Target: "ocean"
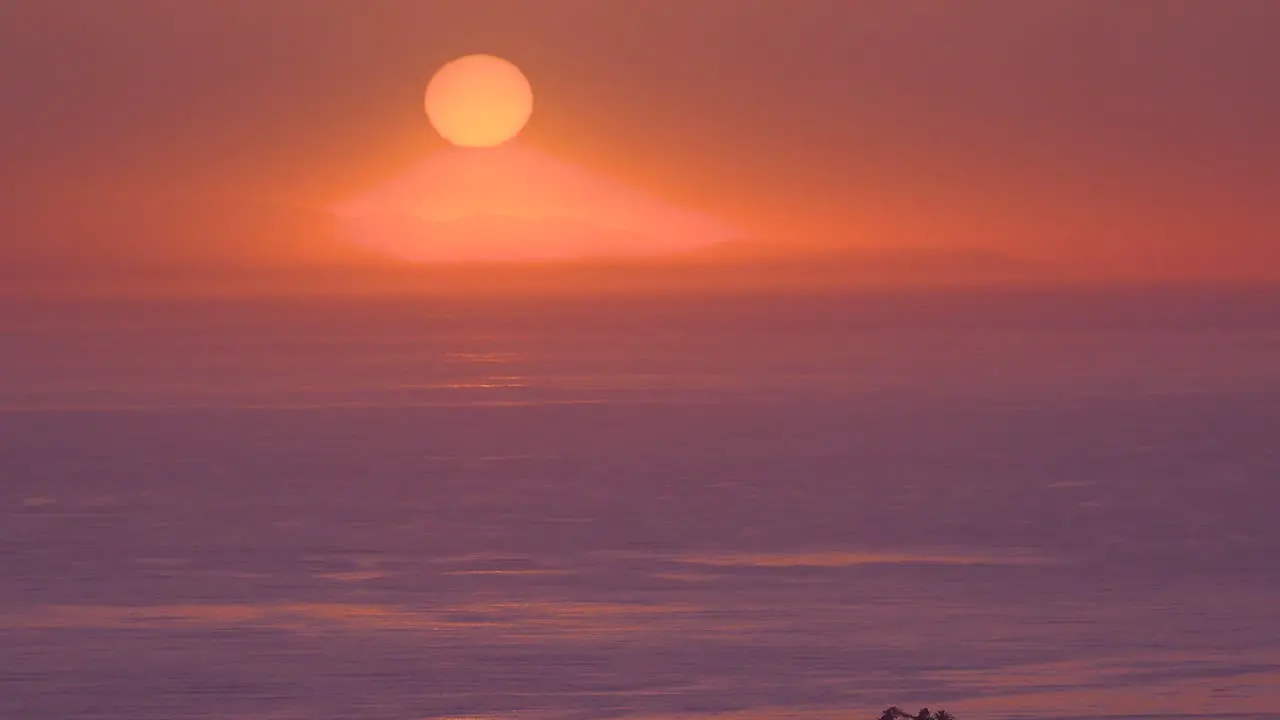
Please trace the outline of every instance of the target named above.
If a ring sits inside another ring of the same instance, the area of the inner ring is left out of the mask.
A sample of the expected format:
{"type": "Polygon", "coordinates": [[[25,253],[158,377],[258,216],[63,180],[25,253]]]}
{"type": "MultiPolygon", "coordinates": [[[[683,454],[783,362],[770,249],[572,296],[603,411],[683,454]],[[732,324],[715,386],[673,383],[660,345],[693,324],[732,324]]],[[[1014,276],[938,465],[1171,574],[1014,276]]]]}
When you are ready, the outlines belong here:
{"type": "Polygon", "coordinates": [[[19,720],[276,720],[876,718],[885,706],[947,708],[962,720],[1090,718],[1280,718],[1280,293],[1152,289],[676,297],[0,300],[0,718],[19,720]]]}

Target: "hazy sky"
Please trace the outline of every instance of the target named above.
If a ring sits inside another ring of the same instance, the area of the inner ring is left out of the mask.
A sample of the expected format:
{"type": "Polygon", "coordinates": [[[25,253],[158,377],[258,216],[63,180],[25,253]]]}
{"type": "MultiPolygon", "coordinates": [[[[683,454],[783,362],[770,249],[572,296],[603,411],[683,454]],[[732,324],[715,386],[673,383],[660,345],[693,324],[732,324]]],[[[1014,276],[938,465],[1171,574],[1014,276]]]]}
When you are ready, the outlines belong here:
{"type": "Polygon", "coordinates": [[[1207,276],[1280,275],[1280,117],[1280,2],[1271,0],[166,0],[88,2],[7,0],[0,5],[0,211],[0,262],[12,273],[39,267],[55,275],[67,267],[276,262],[314,256],[325,243],[323,209],[373,186],[443,147],[421,113],[421,93],[434,68],[459,54],[490,51],[520,64],[536,87],[536,114],[520,141],[635,187],[751,227],[782,242],[832,241],[857,246],[996,247],[1018,255],[1122,272],[1200,272],[1207,276]]]}

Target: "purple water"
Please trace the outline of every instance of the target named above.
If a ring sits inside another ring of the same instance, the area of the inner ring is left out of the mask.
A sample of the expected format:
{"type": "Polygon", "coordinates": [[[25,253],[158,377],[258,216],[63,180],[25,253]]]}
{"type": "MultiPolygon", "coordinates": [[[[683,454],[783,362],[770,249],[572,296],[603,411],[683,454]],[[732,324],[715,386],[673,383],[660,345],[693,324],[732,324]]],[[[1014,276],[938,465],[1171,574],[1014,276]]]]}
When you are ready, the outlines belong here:
{"type": "Polygon", "coordinates": [[[773,299],[113,301],[99,304],[5,300],[0,309],[0,718],[138,720],[185,718],[407,720],[430,718],[873,718],[887,705],[946,707],[961,718],[1280,717],[1280,295],[1152,292],[1143,293],[955,294],[773,299]]]}

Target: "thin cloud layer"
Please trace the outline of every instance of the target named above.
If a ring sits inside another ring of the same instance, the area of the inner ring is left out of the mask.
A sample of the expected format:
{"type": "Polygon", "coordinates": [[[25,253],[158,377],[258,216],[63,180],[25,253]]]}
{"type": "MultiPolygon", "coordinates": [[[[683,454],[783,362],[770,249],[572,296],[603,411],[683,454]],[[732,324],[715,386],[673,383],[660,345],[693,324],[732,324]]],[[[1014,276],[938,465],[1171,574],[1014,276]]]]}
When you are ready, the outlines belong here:
{"type": "Polygon", "coordinates": [[[350,240],[404,259],[422,262],[487,262],[619,257],[657,257],[675,255],[746,237],[746,232],[710,215],[672,205],[542,153],[512,143],[489,149],[459,148],[433,155],[401,176],[333,209],[350,240]]]}

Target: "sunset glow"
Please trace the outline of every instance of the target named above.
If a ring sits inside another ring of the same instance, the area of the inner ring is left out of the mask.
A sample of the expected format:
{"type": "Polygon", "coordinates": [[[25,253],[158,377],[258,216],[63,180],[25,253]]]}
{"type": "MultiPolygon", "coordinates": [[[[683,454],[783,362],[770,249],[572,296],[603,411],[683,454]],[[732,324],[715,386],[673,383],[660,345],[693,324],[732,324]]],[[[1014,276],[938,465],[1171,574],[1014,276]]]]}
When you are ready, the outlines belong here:
{"type": "Polygon", "coordinates": [[[1280,720],[1280,451],[1280,82],[1280,0],[806,0],[121,0],[0,0],[0,256],[0,720],[585,720],[1262,720],[1280,720]]]}
{"type": "Polygon", "coordinates": [[[707,214],[678,207],[542,153],[511,143],[494,149],[458,148],[431,156],[401,176],[333,209],[347,237],[362,245],[396,257],[421,262],[446,263],[675,256],[689,251],[748,237],[746,232],[707,214]]]}

